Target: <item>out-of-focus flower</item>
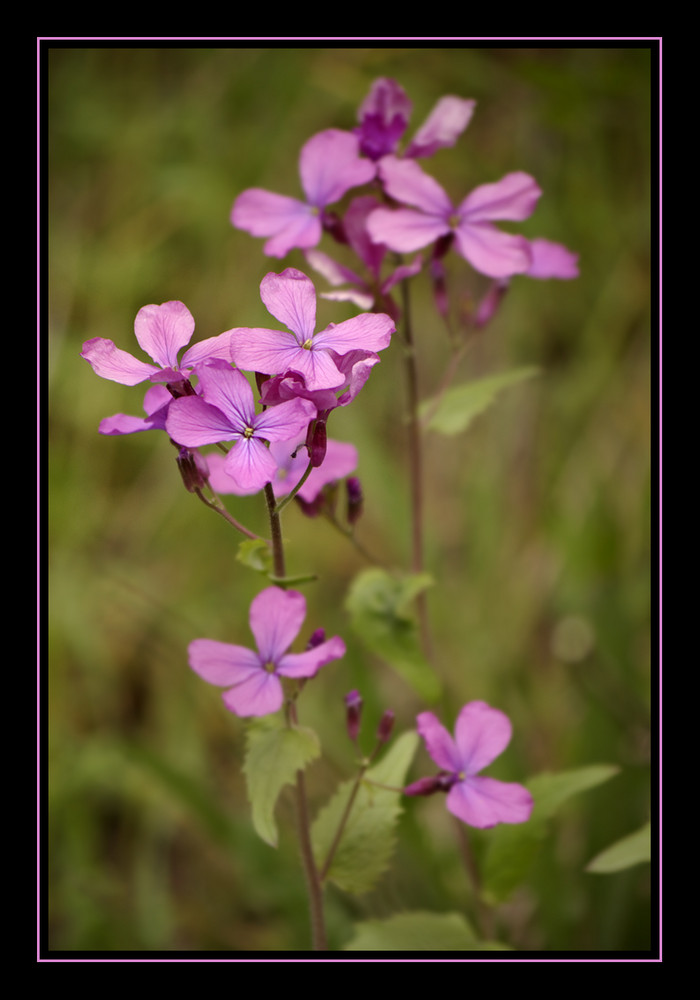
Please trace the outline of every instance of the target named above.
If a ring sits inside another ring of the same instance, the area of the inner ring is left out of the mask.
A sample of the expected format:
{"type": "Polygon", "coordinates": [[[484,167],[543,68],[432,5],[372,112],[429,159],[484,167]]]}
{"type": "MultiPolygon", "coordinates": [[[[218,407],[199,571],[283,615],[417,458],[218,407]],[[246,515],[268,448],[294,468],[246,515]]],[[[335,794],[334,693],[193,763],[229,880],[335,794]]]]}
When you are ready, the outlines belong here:
{"type": "Polygon", "coordinates": [[[249,624],[257,645],[257,650],[204,638],[192,640],[188,648],[190,667],[208,683],[227,688],[222,695],[226,707],[240,717],[268,715],[280,709],[285,698],[280,677],[297,678],[311,678],[323,666],[345,655],[345,642],[336,636],[300,653],[287,652],[299,632],[306,615],[306,600],[300,592],[269,587],[256,596],[250,605],[249,624]]]}
{"type": "Polygon", "coordinates": [[[432,712],[423,712],[417,716],[417,730],[424,740],[428,753],[441,770],[438,776],[423,778],[404,789],[406,795],[426,795],[438,791],[447,791],[447,809],[468,825],[480,828],[488,828],[500,823],[520,823],[529,819],[533,806],[532,796],[524,786],[477,775],[480,771],[491,763],[509,744],[512,733],[511,723],[505,714],[481,701],[474,701],[463,707],[457,719],[454,739],[432,712]]]}
{"type": "Polygon", "coordinates": [[[375,164],[359,156],[359,139],[351,133],[334,128],[318,133],[306,142],[300,153],[299,166],[301,185],[305,195],[304,201],[258,188],[246,189],[235,199],[231,214],[231,224],[255,236],[268,238],[263,249],[268,256],[283,257],[293,248],[307,249],[318,244],[322,236],[325,208],[341,199],[350,188],[365,184],[375,177],[375,164]]]}

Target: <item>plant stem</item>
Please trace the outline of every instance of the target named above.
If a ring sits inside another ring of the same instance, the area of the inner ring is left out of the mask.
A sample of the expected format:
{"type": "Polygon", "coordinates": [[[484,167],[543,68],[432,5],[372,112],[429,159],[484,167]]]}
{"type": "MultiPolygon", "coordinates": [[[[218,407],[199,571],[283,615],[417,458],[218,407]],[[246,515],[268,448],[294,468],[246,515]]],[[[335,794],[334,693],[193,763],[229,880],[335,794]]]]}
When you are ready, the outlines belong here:
{"type": "Polygon", "coordinates": [[[213,499],[208,499],[199,488],[195,488],[194,492],[205,505],[219,514],[230,524],[237,530],[250,539],[256,540],[260,537],[248,529],[234,518],[227,510],[215,494],[213,499]]]}
{"type": "MultiPolygon", "coordinates": [[[[414,573],[423,572],[423,548],[424,544],[423,527],[424,506],[423,499],[423,471],[421,429],[418,415],[419,395],[415,345],[413,334],[408,280],[401,282],[402,297],[403,333],[405,345],[404,356],[405,376],[407,391],[409,470],[409,485],[411,497],[411,566],[414,573]]],[[[424,590],[416,598],[423,649],[426,655],[431,658],[432,650],[427,611],[427,596],[424,590]]]]}
{"type": "MultiPolygon", "coordinates": [[[[299,842],[302,861],[308,889],[313,951],[328,951],[324,920],[323,890],[314,858],[311,840],[309,811],[304,772],[300,768],[296,773],[296,806],[299,842]]],[[[279,515],[272,486],[267,482],[264,491],[269,516],[273,553],[273,563],[275,576],[281,578],[286,577],[283,540],[279,515]]],[[[293,725],[297,724],[296,706],[293,701],[289,707],[288,722],[293,725]]]]}

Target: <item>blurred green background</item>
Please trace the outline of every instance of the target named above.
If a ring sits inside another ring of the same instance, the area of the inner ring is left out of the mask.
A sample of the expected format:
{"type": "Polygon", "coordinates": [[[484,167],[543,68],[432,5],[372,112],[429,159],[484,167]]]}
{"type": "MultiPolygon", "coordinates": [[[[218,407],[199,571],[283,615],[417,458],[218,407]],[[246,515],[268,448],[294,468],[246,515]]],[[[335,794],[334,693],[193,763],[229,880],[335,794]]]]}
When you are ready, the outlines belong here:
{"type": "MultiPolygon", "coordinates": [[[[140,356],[132,325],[140,306],[179,298],[195,315],[197,340],[236,326],[269,325],[257,288],[266,271],[305,265],[298,251],[281,261],[263,257],[262,242],[230,227],[229,213],[235,195],[252,185],[299,197],[297,155],[306,138],[326,127],[350,128],[374,78],[393,76],[413,100],[412,135],[442,94],[476,98],[475,117],[455,148],[439,152],[426,167],[458,201],[473,187],[519,169],[533,174],[545,192],[533,217],[516,228],[529,236],[547,236],[580,253],[581,278],[572,282],[514,280],[496,321],[469,345],[457,380],[534,363],[540,376],[510,390],[460,438],[427,438],[427,567],[437,580],[429,599],[440,674],[448,692],[439,711],[450,726],[461,704],[478,697],[507,711],[514,723],[513,743],[488,773],[510,780],[598,763],[619,765],[618,777],[574,800],[555,820],[528,881],[498,913],[503,939],[524,950],[636,950],[649,948],[653,877],[645,864],[604,877],[584,871],[594,854],[643,825],[653,809],[650,610],[651,428],[650,335],[650,173],[652,57],[644,48],[181,48],[51,47],[45,53],[48,184],[48,352],[42,363],[49,385],[49,512],[48,855],[50,947],[57,950],[284,951],[309,947],[304,887],[286,794],[277,810],[284,835],[276,852],[254,835],[240,769],[244,726],[187,667],[186,645],[199,635],[248,645],[247,609],[263,580],[235,560],[239,537],[181,486],[172,447],[159,434],[101,437],[99,419],[118,412],[141,414],[142,391],[99,379],[79,354],[83,341],[99,335],[140,356]]],[[[349,653],[304,691],[302,720],[318,730],[325,754],[308,775],[314,809],[352,769],[353,754],[344,734],[342,696],[355,686],[364,694],[367,744],[384,707],[395,710],[397,732],[411,727],[423,705],[390,669],[366,653],[343,608],[348,585],[366,563],[332,527],[289,508],[284,517],[289,572],[318,571],[321,580],[305,587],[309,627],[345,636],[349,653]]],[[[330,435],[357,443],[366,503],[358,537],[394,566],[409,561],[401,352],[389,347],[357,401],[333,417],[330,435]]],[[[359,899],[328,893],[331,946],[343,947],[357,919],[413,908],[468,912],[472,902],[442,800],[411,800],[402,819],[396,863],[373,894],[359,899]]],[[[422,394],[434,391],[449,357],[446,333],[435,318],[427,278],[413,282],[422,394]]],[[[267,532],[260,496],[229,503],[239,520],[267,532]]],[[[449,260],[451,288],[461,297],[479,286],[463,260],[449,260]]],[[[321,302],[318,327],[353,315],[347,306],[321,302]]],[[[413,776],[431,771],[421,749],[413,776]]],[[[474,834],[476,852],[489,835],[474,834]]]]}

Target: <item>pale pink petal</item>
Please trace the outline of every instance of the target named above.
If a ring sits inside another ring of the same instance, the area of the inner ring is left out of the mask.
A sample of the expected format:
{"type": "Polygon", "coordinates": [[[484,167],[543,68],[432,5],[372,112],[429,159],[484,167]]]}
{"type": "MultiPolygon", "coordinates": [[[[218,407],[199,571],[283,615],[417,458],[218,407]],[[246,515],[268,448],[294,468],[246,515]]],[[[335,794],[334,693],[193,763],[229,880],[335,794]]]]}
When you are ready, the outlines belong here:
{"type": "Polygon", "coordinates": [[[462,708],[457,719],[455,727],[455,743],[458,751],[460,764],[457,770],[468,775],[476,774],[501,754],[510,741],[513,727],[505,714],[482,701],[473,701],[462,708]]]}
{"type": "Polygon", "coordinates": [[[99,425],[99,433],[103,435],[125,435],[155,429],[164,429],[165,422],[163,417],[147,417],[143,418],[124,414],[116,414],[101,421],[99,425]]]}
{"type": "Polygon", "coordinates": [[[387,347],[395,330],[395,322],[385,313],[364,313],[338,324],[330,326],[315,335],[313,342],[314,349],[329,349],[342,356],[352,350],[361,350],[374,353],[387,347]]]}
{"type": "Polygon", "coordinates": [[[563,245],[539,238],[530,241],[532,260],[530,267],[527,272],[527,276],[538,279],[572,279],[579,277],[578,259],[579,255],[572,252],[563,245]]]}
{"type": "Polygon", "coordinates": [[[306,600],[300,592],[292,590],[283,590],[275,586],[267,588],[258,594],[251,603],[249,619],[251,631],[255,637],[262,661],[272,664],[277,664],[299,633],[306,614],[306,600]]]}
{"type": "Polygon", "coordinates": [[[295,268],[288,268],[279,273],[269,272],[262,280],[260,286],[260,294],[262,301],[270,313],[296,335],[300,346],[313,335],[316,321],[316,292],[312,281],[307,275],[295,268]]]}
{"type": "Polygon", "coordinates": [[[169,407],[166,422],[166,430],[170,437],[179,444],[192,447],[231,440],[236,435],[236,430],[223,412],[197,396],[186,396],[173,400],[169,407]]]}
{"type": "Polygon", "coordinates": [[[240,488],[237,484],[226,471],[225,466],[227,456],[221,453],[213,452],[207,455],[207,461],[209,469],[208,479],[211,489],[218,494],[248,495],[252,492],[259,492],[240,488]]]}
{"type": "Polygon", "coordinates": [[[116,347],[113,341],[103,338],[94,338],[85,342],[80,356],[89,362],[96,374],[104,378],[126,385],[132,386],[149,379],[152,375],[160,373],[160,369],[156,366],[139,361],[130,354],[116,347]]]}
{"type": "Polygon", "coordinates": [[[183,354],[180,364],[180,369],[188,369],[212,359],[219,359],[229,362],[231,361],[229,338],[229,334],[227,330],[226,332],[199,342],[193,345],[183,354]]]}
{"type": "Polygon", "coordinates": [[[331,285],[335,287],[347,282],[356,284],[362,281],[355,272],[337,262],[324,252],[313,249],[306,251],[305,256],[309,265],[331,285]]]}
{"type": "Polygon", "coordinates": [[[529,819],[533,806],[532,796],[524,786],[514,783],[505,783],[494,779],[482,777],[471,777],[452,786],[448,794],[446,803],[448,810],[468,825],[479,828],[489,828],[499,823],[521,823],[529,819]]]}
{"type": "Polygon", "coordinates": [[[341,658],[345,655],[346,649],[345,643],[341,638],[336,636],[306,651],[296,654],[285,654],[278,663],[277,674],[294,678],[306,678],[314,676],[321,668],[330,662],[341,658]]]}
{"type": "Polygon", "coordinates": [[[297,398],[269,408],[256,417],[254,426],[256,437],[260,437],[268,441],[287,441],[306,432],[309,422],[316,417],[316,408],[312,402],[306,399],[297,398]]]}
{"type": "Polygon", "coordinates": [[[494,183],[482,185],[473,190],[461,203],[458,208],[458,214],[463,218],[468,218],[470,222],[480,222],[498,220],[522,221],[531,215],[542,192],[534,178],[523,172],[513,172],[494,183]]]}
{"type": "Polygon", "coordinates": [[[188,645],[188,655],[191,668],[202,678],[213,685],[227,686],[239,683],[253,674],[261,671],[262,666],[259,655],[255,652],[244,647],[208,639],[195,639],[188,645]]]}
{"type": "Polygon", "coordinates": [[[359,157],[359,138],[352,133],[334,129],[330,129],[318,133],[306,142],[300,153],[299,168],[302,187],[310,204],[322,208],[339,200],[352,187],[360,186],[372,180],[376,171],[374,163],[359,157]]]}
{"type": "Polygon", "coordinates": [[[247,678],[235,687],[223,693],[222,698],[227,708],[232,712],[240,717],[257,717],[274,713],[282,707],[284,696],[282,687],[278,677],[260,668],[256,673],[247,678]]]}
{"type": "Polygon", "coordinates": [[[437,149],[452,147],[469,123],[474,112],[476,101],[448,95],[439,100],[424,123],[415,135],[405,152],[405,157],[422,157],[431,156],[437,149]]]}
{"type": "Polygon", "coordinates": [[[440,769],[452,773],[458,773],[461,767],[461,760],[455,743],[450,734],[433,713],[424,711],[417,716],[417,730],[420,736],[424,739],[427,751],[430,756],[440,769]]]}
{"type": "Polygon", "coordinates": [[[277,463],[266,446],[260,439],[241,437],[229,451],[225,460],[224,469],[227,475],[233,480],[237,493],[243,495],[257,492],[274,479],[277,469],[277,463]]]}
{"type": "Polygon", "coordinates": [[[449,232],[451,228],[446,216],[434,214],[428,214],[410,209],[388,209],[380,208],[371,213],[367,221],[367,228],[371,239],[386,246],[399,253],[410,253],[427,246],[449,232]]]}
{"type": "Polygon", "coordinates": [[[464,220],[455,231],[456,246],[461,255],[479,272],[493,278],[503,278],[514,274],[527,272],[531,262],[530,243],[523,237],[503,232],[487,222],[473,224],[464,220]]]}
{"type": "Polygon", "coordinates": [[[385,156],[380,162],[379,169],[387,194],[399,202],[413,206],[428,214],[448,218],[453,211],[453,205],[441,185],[429,175],[412,159],[400,159],[394,156],[385,156]]]}
{"type": "Polygon", "coordinates": [[[136,317],[134,326],[135,334],[139,344],[146,353],[163,368],[177,368],[178,364],[177,357],[179,350],[190,342],[195,326],[194,320],[189,310],[181,301],[169,301],[160,305],[150,304],[141,308],[136,317]]]}

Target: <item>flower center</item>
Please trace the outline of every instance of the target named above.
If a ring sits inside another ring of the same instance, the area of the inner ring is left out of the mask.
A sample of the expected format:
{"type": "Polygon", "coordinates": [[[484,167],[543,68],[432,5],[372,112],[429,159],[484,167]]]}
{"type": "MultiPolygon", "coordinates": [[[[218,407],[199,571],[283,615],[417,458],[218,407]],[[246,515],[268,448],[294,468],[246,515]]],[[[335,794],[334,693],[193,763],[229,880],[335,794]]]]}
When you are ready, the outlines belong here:
{"type": "Polygon", "coordinates": [[[243,436],[247,439],[253,438],[254,433],[254,427],[246,426],[243,432],[243,436]]]}
{"type": "Polygon", "coordinates": [[[302,349],[310,350],[312,346],[312,340],[313,339],[309,338],[302,344],[302,349]]]}
{"type": "Polygon", "coordinates": [[[267,661],[264,666],[265,670],[270,673],[274,673],[276,668],[276,664],[271,661],[267,661]]]}
{"type": "Polygon", "coordinates": [[[456,213],[452,213],[450,216],[448,221],[450,226],[453,230],[458,228],[461,221],[461,217],[456,213]]]}

